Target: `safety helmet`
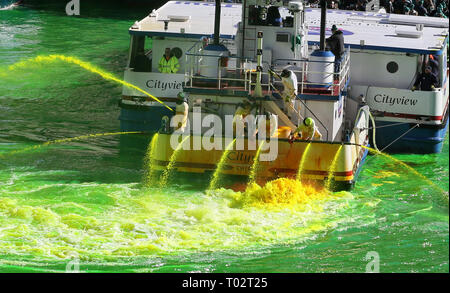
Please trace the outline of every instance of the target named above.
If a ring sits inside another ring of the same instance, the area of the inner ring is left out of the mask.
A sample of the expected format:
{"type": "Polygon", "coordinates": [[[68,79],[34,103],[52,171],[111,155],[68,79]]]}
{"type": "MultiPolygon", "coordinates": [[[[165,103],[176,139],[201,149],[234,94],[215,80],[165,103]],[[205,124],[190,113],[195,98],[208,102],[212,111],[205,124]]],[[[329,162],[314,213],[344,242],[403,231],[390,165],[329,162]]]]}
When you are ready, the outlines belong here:
{"type": "Polygon", "coordinates": [[[290,71],[287,69],[283,69],[282,74],[281,72],[281,77],[285,77],[285,78],[290,76],[290,71]]]}
{"type": "Polygon", "coordinates": [[[184,92],[179,92],[177,95],[177,99],[176,103],[178,104],[182,104],[183,102],[187,102],[187,100],[185,96],[184,92]]]}
{"type": "Polygon", "coordinates": [[[314,123],[313,119],[309,117],[306,117],[303,122],[304,125],[308,126],[312,126],[314,123]]]}

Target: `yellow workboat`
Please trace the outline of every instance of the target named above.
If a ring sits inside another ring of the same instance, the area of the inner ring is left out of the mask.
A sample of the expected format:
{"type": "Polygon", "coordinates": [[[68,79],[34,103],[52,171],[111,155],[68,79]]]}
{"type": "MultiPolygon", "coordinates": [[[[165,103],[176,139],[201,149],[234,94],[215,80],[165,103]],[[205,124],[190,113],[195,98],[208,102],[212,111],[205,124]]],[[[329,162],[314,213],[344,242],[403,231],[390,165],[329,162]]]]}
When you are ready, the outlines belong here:
{"type": "MultiPolygon", "coordinates": [[[[256,182],[263,182],[282,177],[293,178],[298,178],[304,181],[315,182],[325,185],[330,178],[330,188],[337,190],[348,189],[352,187],[362,166],[368,151],[359,144],[368,145],[367,131],[360,134],[359,139],[354,132],[349,142],[342,143],[336,142],[308,141],[297,140],[292,142],[288,139],[277,139],[278,149],[278,155],[274,161],[261,161],[255,162],[264,152],[257,155],[258,150],[238,150],[230,147],[223,158],[225,151],[219,150],[193,150],[193,141],[197,139],[195,135],[187,137],[181,148],[177,150],[176,161],[172,164],[173,171],[184,173],[200,173],[210,176],[215,172],[222,158],[224,163],[219,171],[221,175],[234,175],[235,182],[247,183],[253,169],[256,165],[255,178],[256,182]]],[[[152,169],[163,172],[169,164],[175,150],[170,146],[171,134],[159,133],[152,155],[152,169]]],[[[244,145],[248,145],[248,138],[243,138],[244,145]]],[[[225,137],[223,143],[223,150],[227,147],[225,137]]]]}
{"type": "MultiPolygon", "coordinates": [[[[182,92],[184,97],[176,111],[182,118],[184,125],[180,131],[169,115],[163,118],[160,131],[152,143],[150,161],[152,170],[166,172],[161,181],[166,184],[168,175],[175,172],[191,174],[207,174],[210,178],[210,188],[220,187],[224,181],[222,176],[244,183],[266,181],[281,177],[296,178],[300,180],[317,182],[331,189],[348,189],[353,185],[366,157],[369,142],[370,110],[362,99],[350,99],[347,94],[350,77],[350,49],[346,50],[337,68],[335,64],[335,56],[325,48],[325,30],[321,31],[321,46],[310,53],[306,43],[307,29],[304,25],[302,2],[278,3],[279,9],[287,9],[290,15],[286,17],[286,25],[282,27],[253,22],[246,17],[246,10],[242,19],[242,33],[237,35],[234,41],[221,39],[219,33],[220,26],[216,26],[214,40],[203,39],[186,51],[184,63],[185,72],[182,92]],[[255,112],[248,116],[257,116],[254,122],[249,122],[247,131],[239,134],[235,123],[228,132],[231,121],[241,117],[240,110],[247,102],[255,112]],[[312,136],[299,136],[304,139],[295,139],[300,125],[313,125],[312,136]],[[265,124],[257,124],[255,121],[271,120],[275,116],[274,133],[269,128],[261,132],[265,124]],[[269,133],[270,140],[265,138],[265,132],[269,133]],[[316,121],[307,124],[308,119],[316,121]]],[[[220,9],[219,4],[216,8],[216,24],[220,23],[220,9]]],[[[321,27],[325,28],[325,19],[322,19],[321,27]]],[[[260,6],[248,4],[251,9],[260,6]]]]}

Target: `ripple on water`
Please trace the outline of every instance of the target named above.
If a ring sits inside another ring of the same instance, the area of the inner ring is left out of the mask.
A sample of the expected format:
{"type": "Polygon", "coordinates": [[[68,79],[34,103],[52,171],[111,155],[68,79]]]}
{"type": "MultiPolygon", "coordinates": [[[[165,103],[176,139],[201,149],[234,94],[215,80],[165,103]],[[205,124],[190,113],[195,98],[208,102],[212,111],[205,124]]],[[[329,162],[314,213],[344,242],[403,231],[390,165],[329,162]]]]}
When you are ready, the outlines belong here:
{"type": "Polygon", "coordinates": [[[78,253],[81,258],[88,260],[134,256],[144,256],[169,255],[180,252],[207,251],[220,251],[232,249],[249,249],[253,247],[283,243],[295,243],[312,237],[337,225],[335,215],[348,206],[347,201],[353,197],[349,193],[331,194],[309,187],[303,188],[297,181],[282,179],[262,188],[255,185],[247,192],[242,193],[223,189],[212,191],[207,194],[199,192],[179,192],[173,195],[173,189],[138,189],[136,185],[99,185],[85,189],[76,185],[70,190],[61,191],[61,195],[67,199],[67,193],[73,194],[75,199],[81,196],[90,196],[93,189],[97,189],[95,197],[103,193],[110,198],[110,202],[93,203],[47,202],[43,196],[31,205],[24,199],[20,200],[9,197],[0,197],[0,221],[3,227],[0,232],[0,252],[21,255],[33,255],[58,259],[65,258],[72,252],[78,253]],[[277,195],[274,191],[275,186],[283,191],[277,195]],[[292,187],[301,188],[296,192],[292,187]],[[90,211],[82,213],[82,209],[90,211]]]}

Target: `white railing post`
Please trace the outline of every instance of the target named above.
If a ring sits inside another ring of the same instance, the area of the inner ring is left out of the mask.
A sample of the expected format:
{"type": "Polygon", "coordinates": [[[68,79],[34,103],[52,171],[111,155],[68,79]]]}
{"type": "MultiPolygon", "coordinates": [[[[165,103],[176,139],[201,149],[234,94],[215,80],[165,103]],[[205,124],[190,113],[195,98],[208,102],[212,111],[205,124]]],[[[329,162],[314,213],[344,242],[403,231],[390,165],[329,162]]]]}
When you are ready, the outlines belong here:
{"type": "Polygon", "coordinates": [[[247,72],[245,71],[245,67],[243,71],[244,75],[244,90],[247,91],[247,72]]]}
{"type": "Polygon", "coordinates": [[[190,55],[190,86],[193,87],[193,80],[194,70],[193,66],[194,66],[193,58],[195,58],[195,56],[190,55]]]}
{"type": "Polygon", "coordinates": [[[304,82],[306,77],[305,70],[306,62],[302,62],[302,66],[301,79],[301,89],[300,93],[303,94],[304,92],[304,82]]]}
{"type": "Polygon", "coordinates": [[[220,91],[221,87],[221,57],[219,57],[218,60],[218,88],[220,91]]]}

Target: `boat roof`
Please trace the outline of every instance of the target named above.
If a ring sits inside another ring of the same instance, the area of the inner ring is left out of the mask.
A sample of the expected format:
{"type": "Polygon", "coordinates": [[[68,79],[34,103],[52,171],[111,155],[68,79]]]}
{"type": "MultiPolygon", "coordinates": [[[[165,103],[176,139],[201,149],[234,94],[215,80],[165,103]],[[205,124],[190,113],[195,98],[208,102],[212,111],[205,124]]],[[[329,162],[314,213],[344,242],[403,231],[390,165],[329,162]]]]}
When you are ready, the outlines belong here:
{"type": "MultiPolygon", "coordinates": [[[[337,10],[328,9],[327,14],[327,35],[332,34],[329,30],[334,23],[343,32],[345,44],[353,48],[359,49],[415,53],[422,54],[441,54],[448,41],[448,32],[449,24],[447,19],[439,18],[369,12],[337,10]],[[422,24],[424,29],[420,32],[416,29],[416,24],[422,24]]],[[[214,26],[215,2],[179,1],[170,1],[130,28],[130,34],[154,36],[177,37],[182,37],[199,39],[203,36],[213,37],[214,26]],[[164,20],[170,20],[167,31],[164,28],[164,20]]],[[[240,3],[222,3],[220,36],[224,39],[235,39],[238,25],[241,19],[242,8],[240,3]]],[[[310,45],[318,45],[320,38],[320,8],[305,8],[306,21],[309,27],[308,40],[310,45]]],[[[284,16],[289,12],[283,7],[280,12],[284,16]]]]}
{"type": "MultiPolygon", "coordinates": [[[[441,54],[448,40],[448,30],[449,24],[447,19],[439,18],[368,12],[337,10],[327,10],[327,35],[331,35],[330,28],[334,23],[344,34],[344,42],[352,48],[361,49],[401,52],[417,53],[422,54],[441,54]],[[423,32],[418,31],[416,27],[417,24],[423,24],[423,32]]],[[[320,38],[320,9],[307,8],[305,11],[306,21],[309,26],[308,40],[311,45],[319,44],[320,38]]]]}
{"type": "MultiPolygon", "coordinates": [[[[130,30],[130,34],[142,34],[152,36],[167,36],[193,38],[199,39],[203,36],[212,37],[214,33],[215,3],[211,2],[181,1],[170,1],[139,22],[139,26],[133,26],[130,30]],[[170,20],[167,31],[164,28],[164,20],[170,20]],[[184,33],[180,32],[184,28],[184,33]]],[[[220,37],[224,39],[234,39],[237,32],[237,25],[241,19],[242,4],[222,3],[221,8],[221,16],[220,37]]]]}

